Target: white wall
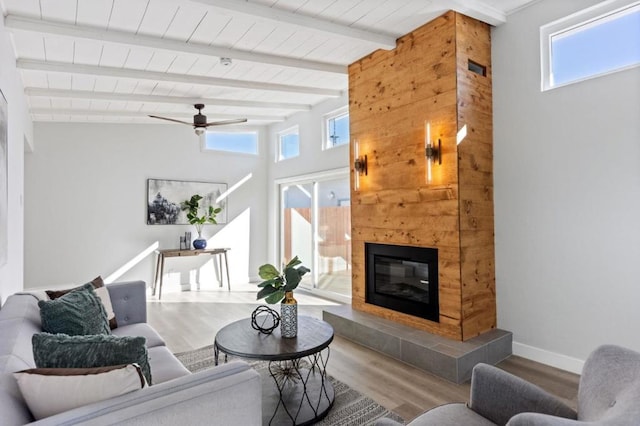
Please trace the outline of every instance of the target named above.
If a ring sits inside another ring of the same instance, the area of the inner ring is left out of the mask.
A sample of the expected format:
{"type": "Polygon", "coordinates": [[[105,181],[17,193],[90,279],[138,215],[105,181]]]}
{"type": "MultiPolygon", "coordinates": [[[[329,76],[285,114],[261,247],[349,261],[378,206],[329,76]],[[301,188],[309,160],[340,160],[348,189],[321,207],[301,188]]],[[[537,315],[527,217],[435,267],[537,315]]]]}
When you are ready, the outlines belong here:
{"type": "Polygon", "coordinates": [[[283,178],[324,171],[347,166],[349,157],[348,144],[329,149],[323,150],[323,137],[324,115],[348,106],[348,93],[343,96],[326,101],[315,106],[309,111],[296,113],[284,122],[273,125],[269,127],[270,142],[269,147],[269,175],[271,179],[283,178]],[[300,153],[298,157],[276,162],[277,138],[277,132],[299,125],[300,153]]]}
{"type": "MultiPolygon", "coordinates": [[[[230,187],[251,173],[252,177],[228,197],[228,225],[207,225],[203,233],[209,240],[209,247],[230,247],[229,259],[232,282],[246,282],[266,259],[266,210],[267,198],[265,147],[263,142],[260,156],[238,155],[224,153],[202,152],[198,138],[190,127],[170,124],[153,124],[145,125],[37,123],[35,127],[36,149],[25,159],[25,224],[25,287],[53,286],[69,283],[83,283],[99,274],[107,278],[158,241],[160,248],[178,248],[180,235],[187,231],[196,232],[191,225],[146,225],[147,178],[224,182],[230,187]]],[[[155,256],[151,253],[144,256],[127,272],[113,278],[117,280],[140,279],[152,283],[155,256]]],[[[193,271],[199,263],[184,265],[184,259],[172,259],[165,265],[165,272],[175,272],[177,283],[193,281],[193,271]]],[[[262,141],[266,137],[264,129],[259,132],[262,141]]]]}
{"type": "MultiPolygon", "coordinates": [[[[7,175],[8,191],[8,200],[0,200],[0,203],[7,203],[7,210],[8,232],[6,236],[8,241],[7,263],[0,266],[0,305],[10,295],[23,289],[23,199],[24,177],[24,149],[30,149],[30,145],[33,138],[33,126],[27,110],[26,99],[23,93],[23,86],[15,65],[15,58],[9,34],[5,31],[3,20],[0,19],[0,86],[8,105],[8,171],[7,175]]],[[[4,180],[6,175],[2,174],[0,179],[4,180]]],[[[0,232],[5,232],[4,228],[0,228],[0,232]]]]}
{"type": "Polygon", "coordinates": [[[541,93],[540,86],[539,26],[599,2],[592,0],[544,0],[507,17],[509,22],[493,30],[495,221],[498,326],[514,333],[514,353],[578,372],[585,358],[597,345],[614,342],[640,351],[640,339],[637,332],[640,321],[640,77],[640,67],[541,93]]]}
{"type": "Polygon", "coordinates": [[[268,238],[269,262],[279,263],[277,251],[279,238],[278,232],[279,226],[278,220],[279,197],[276,180],[304,175],[347,167],[349,162],[349,144],[323,150],[323,136],[324,116],[348,105],[348,96],[346,92],[343,96],[323,102],[315,106],[311,110],[294,114],[285,121],[269,127],[269,150],[268,154],[269,194],[269,233],[268,238]],[[300,155],[297,157],[277,162],[278,137],[277,133],[295,126],[299,125],[300,155]]]}

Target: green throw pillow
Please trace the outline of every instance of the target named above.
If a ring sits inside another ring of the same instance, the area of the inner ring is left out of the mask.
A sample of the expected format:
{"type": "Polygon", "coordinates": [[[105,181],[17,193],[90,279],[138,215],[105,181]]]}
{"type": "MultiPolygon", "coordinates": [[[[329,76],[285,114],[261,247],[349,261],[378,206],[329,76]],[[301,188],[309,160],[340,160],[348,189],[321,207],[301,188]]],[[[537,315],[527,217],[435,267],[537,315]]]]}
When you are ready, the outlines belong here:
{"type": "Polygon", "coordinates": [[[111,334],[106,312],[102,302],[90,282],[54,300],[46,301],[42,300],[38,302],[40,312],[43,332],[55,334],[59,333],[71,335],[111,334]]]}
{"type": "Polygon", "coordinates": [[[140,366],[148,384],[151,385],[151,375],[146,344],[146,338],[140,337],[105,335],[70,336],[61,334],[35,333],[32,338],[33,351],[36,368],[91,368],[136,363],[140,366]]]}

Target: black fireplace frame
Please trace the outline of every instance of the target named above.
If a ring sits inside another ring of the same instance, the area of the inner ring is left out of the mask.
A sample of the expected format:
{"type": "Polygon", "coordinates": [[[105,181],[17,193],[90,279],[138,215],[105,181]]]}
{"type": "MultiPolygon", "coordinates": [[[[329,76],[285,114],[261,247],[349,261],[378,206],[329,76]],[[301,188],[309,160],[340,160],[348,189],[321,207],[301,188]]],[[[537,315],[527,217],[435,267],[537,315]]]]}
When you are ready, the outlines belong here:
{"type": "Polygon", "coordinates": [[[393,245],[374,243],[365,243],[366,272],[365,277],[365,299],[367,303],[433,321],[439,323],[438,264],[438,250],[433,248],[393,245]],[[405,260],[427,264],[429,269],[429,291],[430,303],[427,304],[391,295],[378,293],[375,290],[375,256],[382,256],[401,260],[405,260]]]}

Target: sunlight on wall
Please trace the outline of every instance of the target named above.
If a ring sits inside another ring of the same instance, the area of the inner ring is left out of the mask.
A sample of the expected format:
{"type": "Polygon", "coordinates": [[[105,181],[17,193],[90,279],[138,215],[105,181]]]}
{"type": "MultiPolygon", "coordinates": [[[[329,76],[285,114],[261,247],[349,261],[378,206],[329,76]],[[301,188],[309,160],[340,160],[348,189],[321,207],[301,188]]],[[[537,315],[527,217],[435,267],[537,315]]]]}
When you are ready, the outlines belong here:
{"type": "Polygon", "coordinates": [[[311,263],[312,258],[312,232],[311,223],[294,209],[291,209],[291,235],[296,237],[291,239],[291,250],[292,256],[296,255],[301,259],[306,259],[306,262],[311,263]]]}
{"type": "Polygon", "coordinates": [[[140,253],[104,279],[104,282],[107,284],[114,282],[132,268],[154,252],[159,247],[159,243],[160,242],[156,241],[140,253]]]}
{"type": "Polygon", "coordinates": [[[245,183],[252,178],[253,175],[251,172],[222,194],[216,199],[216,203],[219,203],[224,200],[232,193],[241,186],[245,183]]]}
{"type": "MultiPolygon", "coordinates": [[[[212,248],[228,248],[232,249],[227,253],[231,284],[235,282],[247,283],[252,273],[249,269],[250,247],[250,237],[251,213],[249,207],[224,226],[224,228],[219,231],[207,241],[207,247],[212,248]]],[[[201,271],[201,279],[203,279],[205,271],[201,271]]],[[[207,279],[213,279],[211,275],[207,279]]],[[[255,271],[256,276],[258,271],[255,271]]]]}
{"type": "Polygon", "coordinates": [[[465,124],[457,133],[456,140],[458,145],[466,138],[467,134],[467,125],[465,124]]]}

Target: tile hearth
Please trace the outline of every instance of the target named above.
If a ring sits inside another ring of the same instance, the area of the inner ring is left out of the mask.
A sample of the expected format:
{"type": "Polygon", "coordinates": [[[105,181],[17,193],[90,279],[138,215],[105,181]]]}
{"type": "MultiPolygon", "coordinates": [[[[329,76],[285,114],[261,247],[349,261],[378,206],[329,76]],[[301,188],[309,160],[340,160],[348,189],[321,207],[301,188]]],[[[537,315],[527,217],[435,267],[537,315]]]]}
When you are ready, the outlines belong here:
{"type": "Polygon", "coordinates": [[[504,330],[494,329],[481,335],[463,342],[449,339],[387,320],[370,314],[354,310],[348,304],[326,308],[323,312],[323,319],[333,326],[335,333],[355,342],[385,354],[391,357],[459,384],[470,379],[473,366],[480,362],[494,365],[510,356],[512,352],[512,333],[504,330]]]}

